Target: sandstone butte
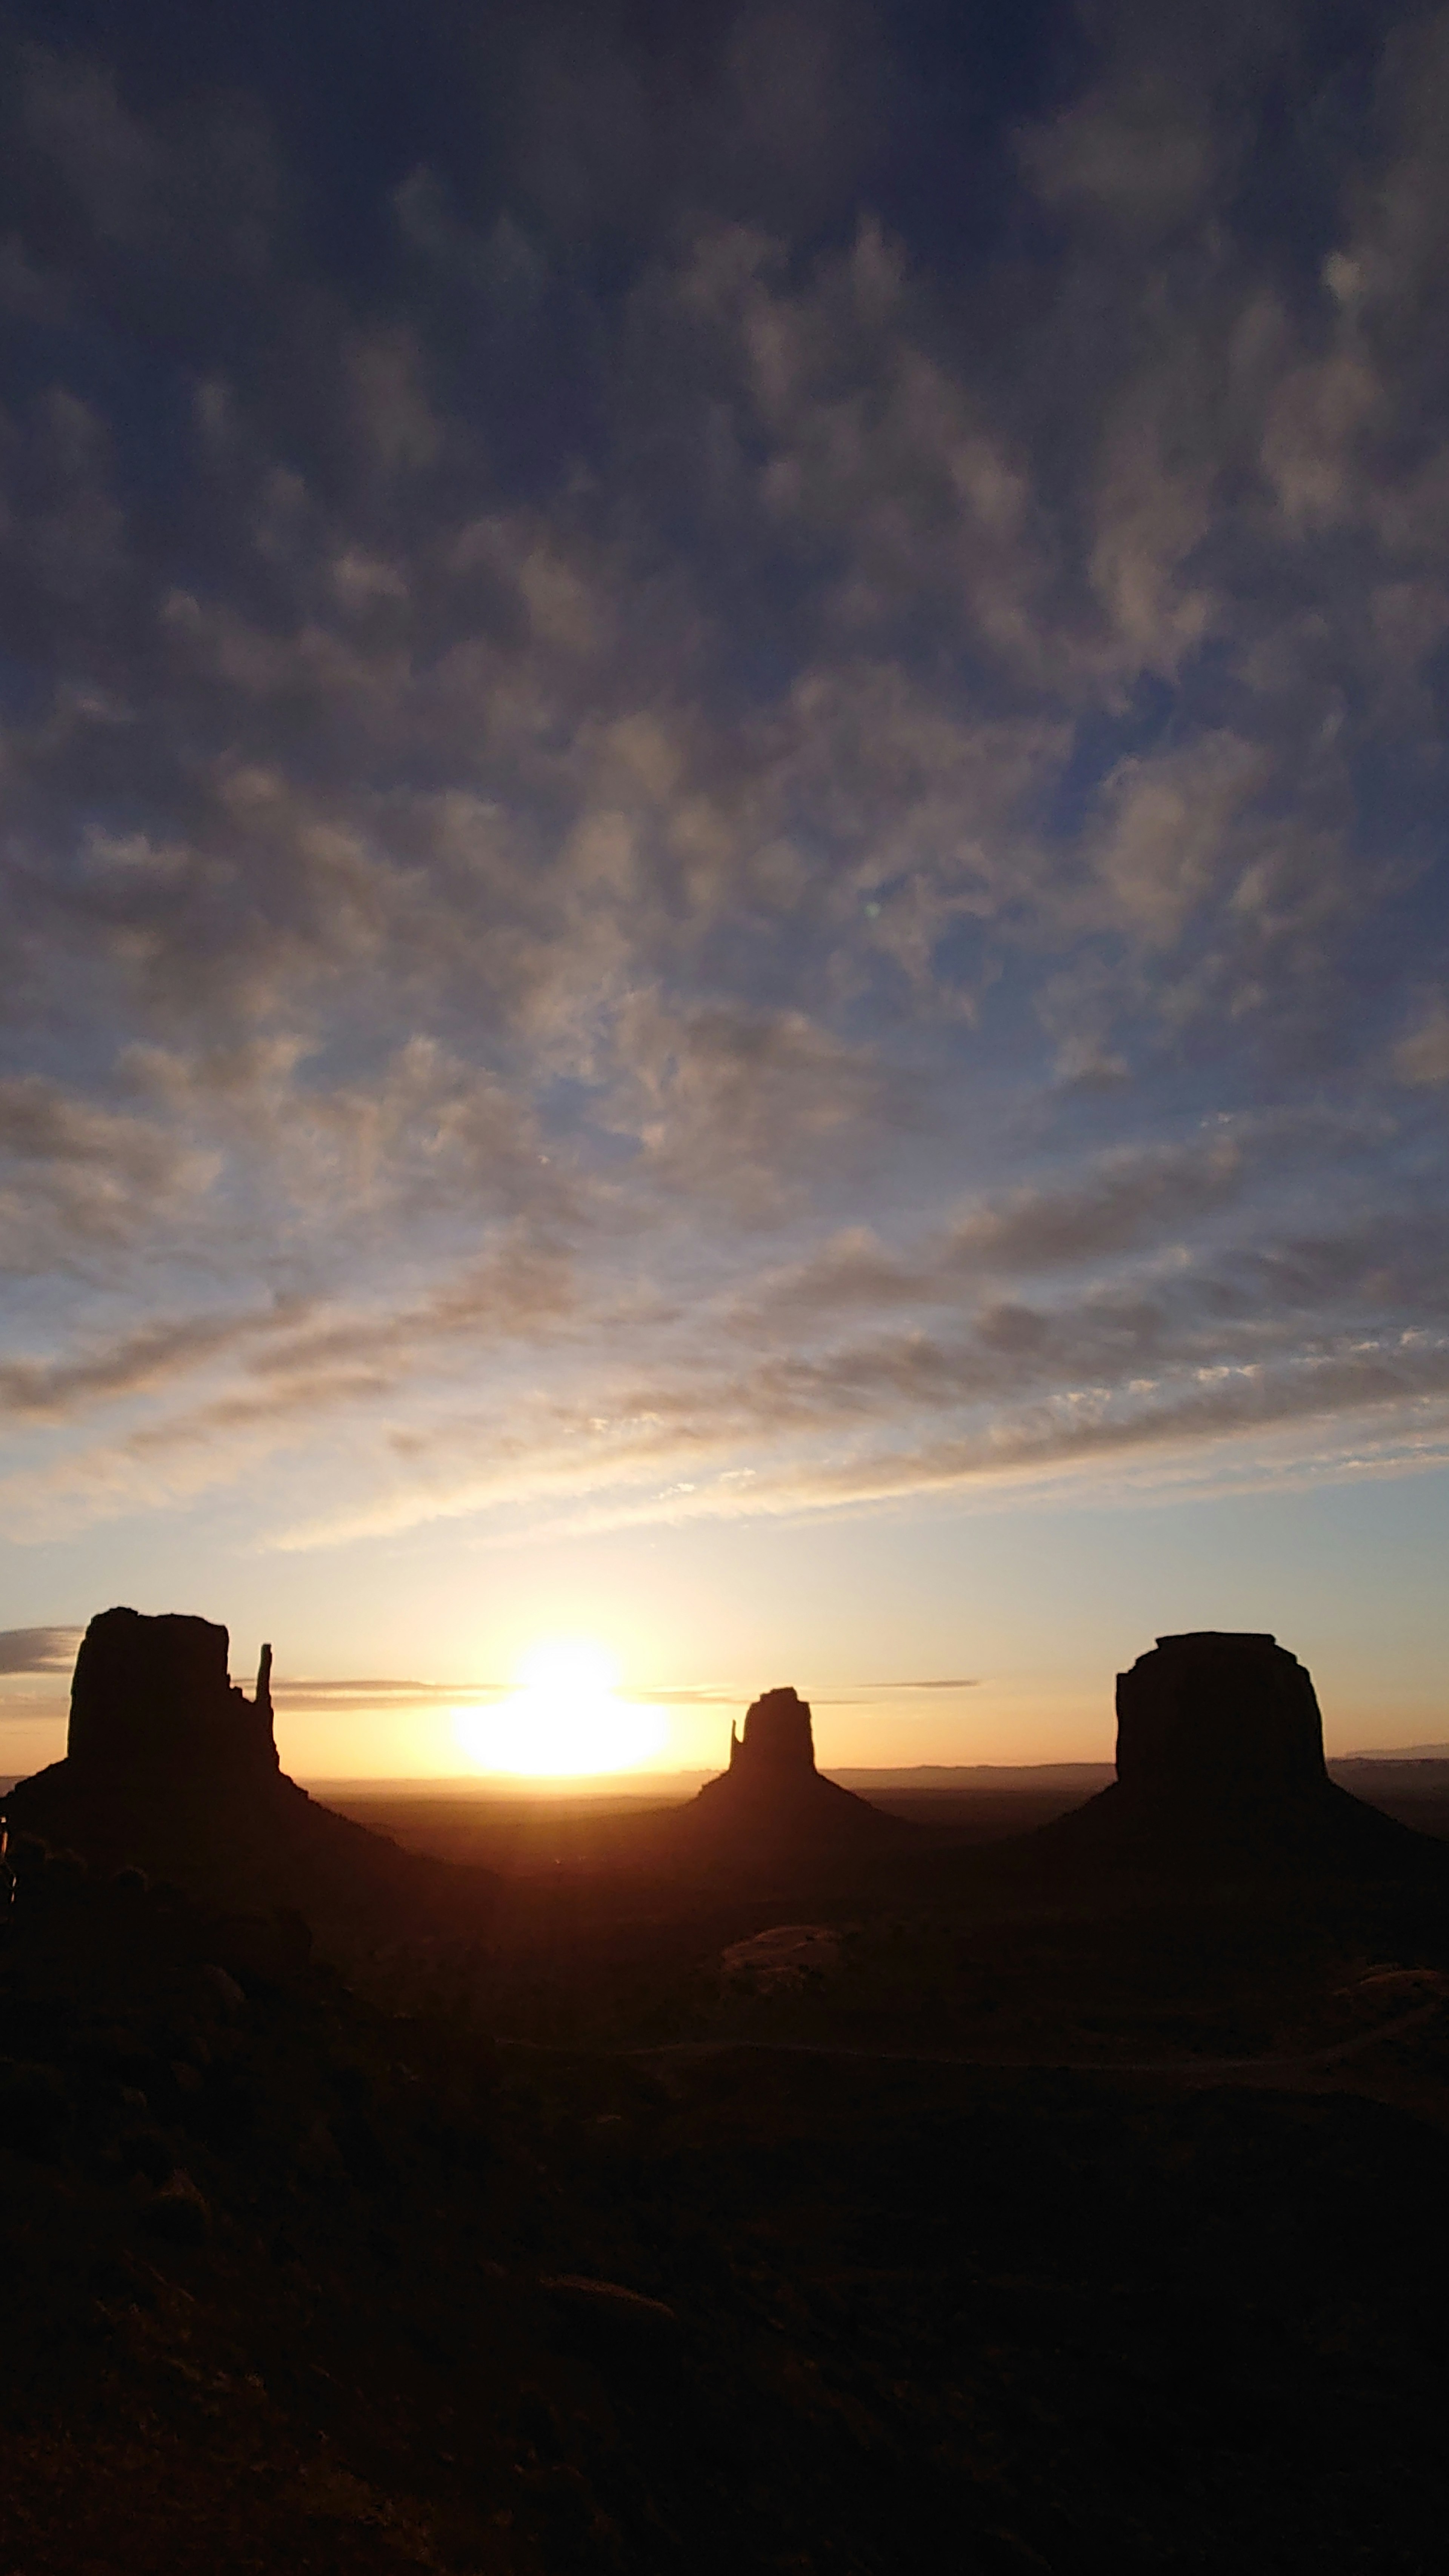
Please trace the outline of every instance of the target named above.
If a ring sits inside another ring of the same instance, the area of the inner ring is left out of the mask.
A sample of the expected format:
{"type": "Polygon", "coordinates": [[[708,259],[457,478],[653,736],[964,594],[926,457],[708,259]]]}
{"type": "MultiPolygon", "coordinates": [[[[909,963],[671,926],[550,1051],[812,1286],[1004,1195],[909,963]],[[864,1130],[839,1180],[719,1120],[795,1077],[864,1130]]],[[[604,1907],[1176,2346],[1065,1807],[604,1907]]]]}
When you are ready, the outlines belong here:
{"type": "Polygon", "coordinates": [[[65,1758],[15,1785],[4,1804],[11,1835],[33,1834],[103,1870],[134,1864],[219,1907],[292,1910],[344,1942],[486,1916],[498,1885],[491,1872],[413,1854],[314,1800],[281,1770],[274,1734],[270,1647],[263,1647],[255,1691],[250,1698],[228,1678],[228,1630],[195,1615],[147,1616],[119,1606],[92,1618],[77,1654],[65,1758]]]}
{"type": "Polygon", "coordinates": [[[1030,1839],[1044,1861],[1070,1867],[1099,1864],[1137,1871],[1205,1868],[1337,1875],[1438,1875],[1447,1866],[1444,1848],[1356,1798],[1328,1777],[1320,1709],[1309,1672],[1268,1633],[1199,1631],[1163,1637],[1116,1680],[1116,1782],[1030,1839]]]}
{"type": "Polygon", "coordinates": [[[883,1849],[910,1839],[915,1829],[823,1776],[816,1766],[811,1708],[792,1687],[777,1687],[766,1692],[748,1708],[742,1735],[732,1725],[729,1769],[705,1785],[677,1822],[688,1843],[714,1859],[778,1861],[797,1851],[803,1858],[818,1853],[883,1849]]]}
{"type": "MultiPolygon", "coordinates": [[[[322,1806],[281,1771],[275,1742],[267,1647],[251,1698],[229,1680],[227,1629],[195,1616],[149,1617],[118,1607],[92,1619],[76,1660],[66,1758],[17,1785],[6,1803],[10,1831],[35,1833],[105,1869],[135,1862],[221,1904],[299,1908],[321,1925],[377,1930],[376,1911],[421,1922],[485,1916],[498,1884],[490,1872],[417,1856],[322,1806]]],[[[1117,1781],[1083,1806],[1015,1843],[948,1855],[953,1871],[1134,1874],[1191,1871],[1436,1876],[1447,1867],[1442,1847],[1361,1802],[1328,1779],[1319,1707],[1309,1673],[1268,1634],[1202,1631],[1163,1638],[1117,1679],[1117,1781]]],[[[811,1708],[792,1687],[775,1687],[756,1699],[731,1741],[729,1766],[687,1806],[659,1819],[681,1865],[777,1875],[827,1862],[947,1860],[941,1841],[829,1781],[816,1767],[811,1708]]]]}

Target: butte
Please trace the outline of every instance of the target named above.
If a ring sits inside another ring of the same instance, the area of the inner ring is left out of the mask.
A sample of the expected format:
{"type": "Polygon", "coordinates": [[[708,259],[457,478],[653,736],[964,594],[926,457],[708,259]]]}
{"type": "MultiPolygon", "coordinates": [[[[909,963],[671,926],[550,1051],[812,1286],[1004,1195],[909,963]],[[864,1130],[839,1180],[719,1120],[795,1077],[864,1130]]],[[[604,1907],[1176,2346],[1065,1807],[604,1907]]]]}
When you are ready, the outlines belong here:
{"type": "Polygon", "coordinates": [[[489,1873],[417,1856],[315,1801],[279,1768],[270,1689],[271,1648],[264,1645],[253,1697],[229,1681],[227,1628],[190,1615],[146,1616],[120,1606],[94,1616],[80,1645],[73,1677],[66,1758],[16,1784],[3,1804],[10,1836],[37,1835],[54,1849],[71,1849],[99,1872],[132,1864],[222,1908],[295,1910],[345,1946],[473,1913],[490,1901],[496,1884],[489,1873]]]}
{"type": "Polygon", "coordinates": [[[1283,1874],[1359,1878],[1430,1877],[1449,1868],[1449,1857],[1435,1839],[1412,1831],[1333,1783],[1326,1770],[1321,1716],[1310,1673],[1268,1633],[1201,1631],[1163,1637],[1116,1680],[1117,1780],[1093,1799],[1012,1847],[1015,1853],[1072,1870],[1102,1865],[1136,1874],[1283,1874]]]}
{"type": "Polygon", "coordinates": [[[757,1699],[747,1711],[741,1736],[732,1724],[729,1769],[703,1786],[695,1800],[673,1820],[676,1844],[706,1863],[745,1872],[801,1867],[890,1848],[910,1838],[914,1829],[823,1776],[816,1767],[811,1707],[791,1687],[776,1687],[757,1699]]]}

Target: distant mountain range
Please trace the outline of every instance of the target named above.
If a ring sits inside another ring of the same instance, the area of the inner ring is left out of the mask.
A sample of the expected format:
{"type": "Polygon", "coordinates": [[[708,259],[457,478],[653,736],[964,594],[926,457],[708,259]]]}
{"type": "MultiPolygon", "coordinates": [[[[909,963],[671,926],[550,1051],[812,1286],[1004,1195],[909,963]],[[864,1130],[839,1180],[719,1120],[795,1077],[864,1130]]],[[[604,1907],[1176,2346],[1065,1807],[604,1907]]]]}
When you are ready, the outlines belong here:
{"type": "Polygon", "coordinates": [[[1379,1764],[1393,1762],[1449,1761],[1449,1742],[1402,1748],[1373,1749],[1329,1758],[1330,1770],[1340,1764],[1355,1763],[1379,1764]]]}

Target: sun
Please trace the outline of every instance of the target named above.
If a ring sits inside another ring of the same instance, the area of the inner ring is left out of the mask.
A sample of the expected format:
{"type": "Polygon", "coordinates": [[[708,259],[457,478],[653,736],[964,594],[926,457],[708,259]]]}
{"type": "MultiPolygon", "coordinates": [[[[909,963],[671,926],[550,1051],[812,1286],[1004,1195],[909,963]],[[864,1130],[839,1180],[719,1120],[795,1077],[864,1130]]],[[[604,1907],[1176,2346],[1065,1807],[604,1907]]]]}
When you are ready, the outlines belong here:
{"type": "Polygon", "coordinates": [[[585,1640],[558,1639],[540,1643],[526,1655],[516,1670],[517,1690],[494,1707],[458,1709],[454,1723],[458,1741],[480,1769],[527,1777],[589,1776],[630,1768],[661,1748],[667,1733],[663,1712],[622,1700],[617,1694],[618,1667],[606,1650],[585,1640]]]}

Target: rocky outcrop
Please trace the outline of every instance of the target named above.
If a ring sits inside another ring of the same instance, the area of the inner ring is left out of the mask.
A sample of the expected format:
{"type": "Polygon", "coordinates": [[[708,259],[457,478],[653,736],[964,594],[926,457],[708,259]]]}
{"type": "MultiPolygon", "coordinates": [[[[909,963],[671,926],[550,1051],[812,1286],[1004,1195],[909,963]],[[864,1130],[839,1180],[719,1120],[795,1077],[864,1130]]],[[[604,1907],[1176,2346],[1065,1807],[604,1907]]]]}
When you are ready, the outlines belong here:
{"type": "Polygon", "coordinates": [[[816,1768],[811,1708],[792,1687],[778,1687],[766,1692],[747,1710],[742,1735],[732,1725],[729,1769],[705,1785],[678,1821],[689,1847],[721,1865],[748,1868],[757,1863],[774,1868],[799,1860],[908,1839],[913,1829],[823,1776],[816,1768]]]}
{"type": "Polygon", "coordinates": [[[1201,1868],[1217,1873],[1291,1868],[1324,1873],[1432,1873],[1445,1863],[1440,1847],[1361,1802],[1328,1779],[1321,1718],[1310,1674],[1267,1633],[1201,1631],[1165,1636],[1117,1679],[1117,1781],[1097,1797],[1027,1839],[1032,1852],[1065,1864],[1104,1862],[1154,1874],[1201,1868]]]}
{"type": "Polygon", "coordinates": [[[250,1700],[228,1678],[228,1630],[199,1617],[174,1614],[149,1617],[128,1608],[114,1608],[92,1618],[80,1646],[72,1686],[67,1758],[77,1776],[169,1786],[256,1783],[275,1778],[279,1770],[270,1693],[271,1648],[263,1646],[255,1697],[250,1700]]]}
{"type": "Polygon", "coordinates": [[[34,1835],[106,1872],[134,1864],[214,1906],[300,1911],[339,1947],[375,1940],[384,1921],[393,1933],[480,1914],[497,1892],[492,1873],[413,1854],[318,1803],[281,1771],[273,1729],[270,1646],[264,1646],[252,1698],[228,1679],[228,1630],[201,1617],[113,1608],[92,1618],[79,1651],[73,1681],[67,1757],[16,1785],[4,1802],[4,1820],[14,1836],[34,1835]]]}
{"type": "Polygon", "coordinates": [[[1327,1785],[1321,1718],[1311,1678],[1303,1666],[1268,1633],[1203,1631],[1163,1637],[1116,1680],[1117,1775],[1125,1790],[1150,1801],[1207,1801],[1214,1809],[1284,1804],[1317,1797],[1327,1785]]]}
{"type": "Polygon", "coordinates": [[[792,1783],[817,1778],[811,1709],[792,1687],[779,1687],[768,1691],[747,1710],[742,1737],[738,1735],[732,1721],[729,1770],[738,1786],[755,1785],[769,1795],[792,1783]]]}

